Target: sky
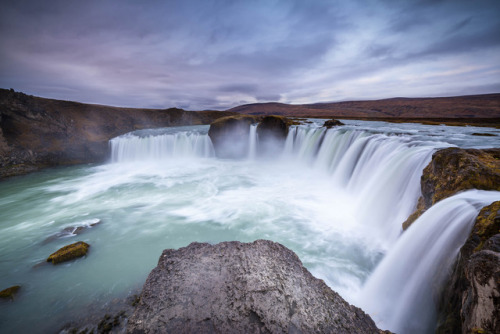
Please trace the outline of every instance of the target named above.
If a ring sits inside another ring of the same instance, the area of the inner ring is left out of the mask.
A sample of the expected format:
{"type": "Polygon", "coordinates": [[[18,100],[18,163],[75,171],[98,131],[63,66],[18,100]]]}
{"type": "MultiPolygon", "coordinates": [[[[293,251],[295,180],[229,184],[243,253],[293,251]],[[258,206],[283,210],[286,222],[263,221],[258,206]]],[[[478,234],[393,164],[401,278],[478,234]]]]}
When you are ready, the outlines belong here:
{"type": "Polygon", "coordinates": [[[177,0],[131,0],[111,1],[76,0],[46,1],[2,0],[0,10],[0,87],[43,97],[117,106],[155,108],[178,107],[191,110],[226,109],[246,103],[273,102],[300,104],[308,103],[405,97],[450,96],[500,92],[500,0],[351,0],[347,1],[297,0],[177,0]]]}

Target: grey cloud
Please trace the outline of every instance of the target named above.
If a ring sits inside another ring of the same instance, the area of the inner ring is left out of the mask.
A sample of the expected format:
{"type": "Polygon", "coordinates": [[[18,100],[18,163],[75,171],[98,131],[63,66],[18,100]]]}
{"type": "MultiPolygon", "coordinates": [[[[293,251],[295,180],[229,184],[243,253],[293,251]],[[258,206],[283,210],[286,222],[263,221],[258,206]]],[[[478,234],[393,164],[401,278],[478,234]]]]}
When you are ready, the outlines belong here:
{"type": "MultiPolygon", "coordinates": [[[[128,1],[64,1],[60,0],[47,2],[20,0],[3,5],[0,19],[0,86],[50,97],[124,106],[175,106],[195,109],[214,108],[222,109],[240,103],[243,95],[258,101],[280,100],[296,91],[306,92],[314,102],[315,92],[369,75],[414,62],[438,59],[459,53],[467,54],[471,50],[490,49],[499,46],[498,1],[467,2],[463,1],[418,1],[406,2],[382,0],[368,3],[360,0],[347,2],[286,0],[224,1],[220,0],[150,1],[146,2],[128,1]],[[349,49],[352,41],[360,39],[367,21],[373,30],[374,38],[356,53],[349,49]],[[338,64],[329,62],[328,55],[334,50],[349,51],[352,58],[345,58],[338,64]],[[313,79],[311,72],[326,74],[324,79],[313,79]],[[307,89],[302,84],[309,81],[307,89]]],[[[393,81],[384,84],[389,87],[396,87],[393,81]]]]}
{"type": "Polygon", "coordinates": [[[235,84],[231,84],[225,85],[218,87],[217,91],[228,92],[236,92],[247,93],[251,94],[256,92],[258,87],[254,84],[236,83],[235,84]]]}

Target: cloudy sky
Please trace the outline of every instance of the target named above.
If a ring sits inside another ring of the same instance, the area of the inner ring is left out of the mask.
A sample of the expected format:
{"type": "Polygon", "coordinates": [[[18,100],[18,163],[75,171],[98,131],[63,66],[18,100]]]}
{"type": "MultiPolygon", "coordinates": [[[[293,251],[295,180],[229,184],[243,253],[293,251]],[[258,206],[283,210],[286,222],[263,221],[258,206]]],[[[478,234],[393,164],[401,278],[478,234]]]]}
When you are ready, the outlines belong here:
{"type": "Polygon", "coordinates": [[[204,109],[224,109],[246,103],[277,101],[287,103],[305,103],[404,96],[408,97],[443,96],[500,92],[500,0],[351,0],[347,1],[295,0],[171,0],[102,1],[78,0],[45,1],[3,0],[0,12],[0,87],[45,97],[119,106],[164,108],[174,106],[193,110],[204,109]]]}

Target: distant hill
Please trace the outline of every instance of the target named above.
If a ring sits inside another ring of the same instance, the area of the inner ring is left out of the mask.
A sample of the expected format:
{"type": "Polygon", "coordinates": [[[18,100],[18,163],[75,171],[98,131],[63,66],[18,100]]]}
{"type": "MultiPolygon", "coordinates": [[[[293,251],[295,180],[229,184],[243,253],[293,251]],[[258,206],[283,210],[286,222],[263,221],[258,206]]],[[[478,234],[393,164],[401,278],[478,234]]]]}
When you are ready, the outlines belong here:
{"type": "Polygon", "coordinates": [[[278,103],[262,103],[242,105],[228,110],[235,112],[254,115],[268,115],[273,114],[294,117],[329,118],[383,119],[470,119],[486,119],[500,118],[500,93],[494,94],[430,98],[395,98],[378,100],[356,101],[294,105],[278,103]]]}

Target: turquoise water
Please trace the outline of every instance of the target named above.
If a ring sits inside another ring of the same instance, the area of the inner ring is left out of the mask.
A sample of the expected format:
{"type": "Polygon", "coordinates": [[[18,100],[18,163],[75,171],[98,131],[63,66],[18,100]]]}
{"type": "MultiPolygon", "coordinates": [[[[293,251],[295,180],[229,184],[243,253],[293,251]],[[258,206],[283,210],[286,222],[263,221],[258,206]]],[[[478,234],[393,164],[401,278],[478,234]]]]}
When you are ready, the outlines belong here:
{"type": "MultiPolygon", "coordinates": [[[[140,289],[150,271],[156,264],[163,249],[183,247],[194,241],[215,243],[228,240],[251,241],[258,239],[270,239],[281,243],[295,251],[308,269],[348,300],[357,293],[401,232],[400,226],[405,217],[412,212],[419,194],[419,176],[436,148],[454,145],[469,147],[500,146],[497,137],[474,137],[470,133],[499,130],[412,125],[352,121],[343,129],[326,131],[315,126],[297,128],[288,146],[273,159],[222,160],[215,158],[204,141],[205,152],[196,149],[148,158],[143,156],[116,157],[113,163],[52,169],[0,182],[0,289],[21,284],[21,290],[14,302],[0,301],[0,333],[43,333],[56,331],[65,323],[88,311],[106,307],[113,298],[122,298],[140,289]],[[45,259],[58,248],[77,241],[85,241],[91,245],[88,255],[84,258],[55,266],[44,263],[45,259]],[[80,235],[62,233],[67,227],[85,227],[80,235]]],[[[148,141],[140,143],[155,150],[160,136],[168,136],[168,145],[195,145],[206,133],[207,127],[184,127],[138,134],[148,141]]],[[[133,145],[124,137],[119,139],[123,145],[133,145]]],[[[122,152],[138,152],[134,148],[122,152]]]]}

